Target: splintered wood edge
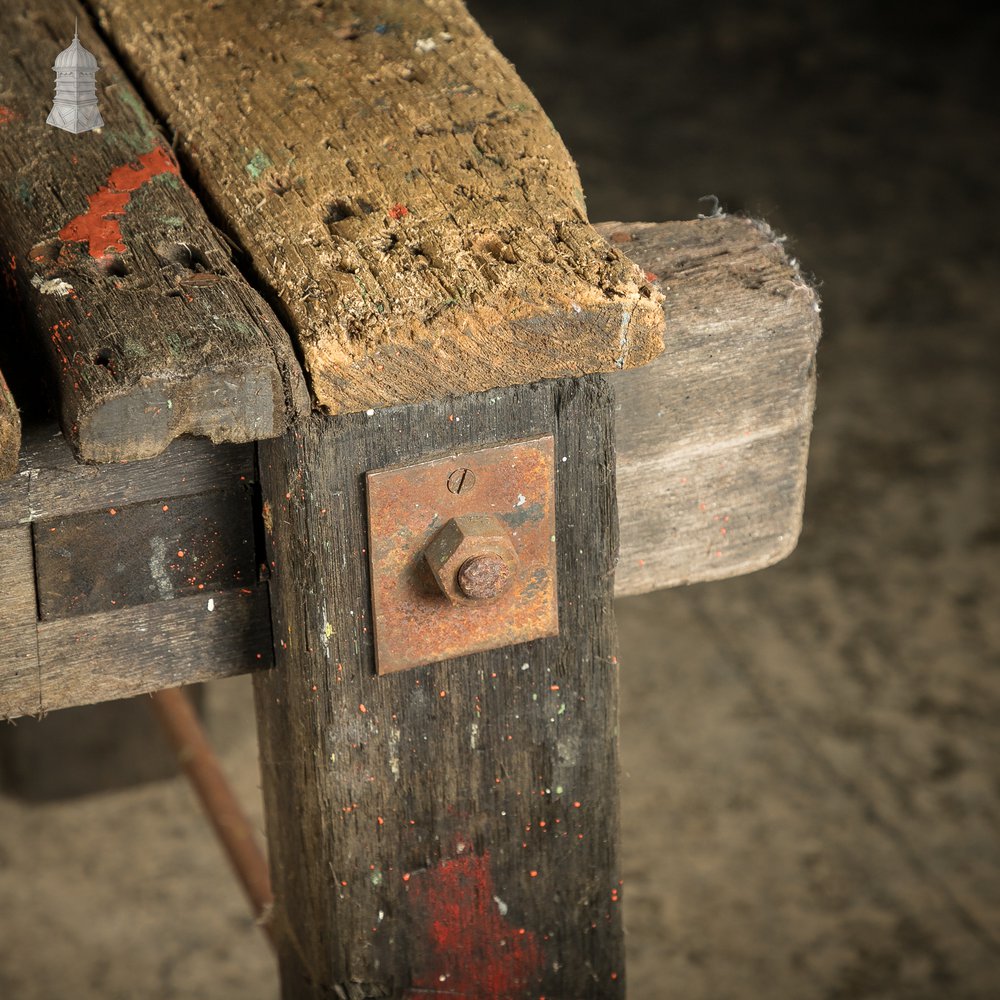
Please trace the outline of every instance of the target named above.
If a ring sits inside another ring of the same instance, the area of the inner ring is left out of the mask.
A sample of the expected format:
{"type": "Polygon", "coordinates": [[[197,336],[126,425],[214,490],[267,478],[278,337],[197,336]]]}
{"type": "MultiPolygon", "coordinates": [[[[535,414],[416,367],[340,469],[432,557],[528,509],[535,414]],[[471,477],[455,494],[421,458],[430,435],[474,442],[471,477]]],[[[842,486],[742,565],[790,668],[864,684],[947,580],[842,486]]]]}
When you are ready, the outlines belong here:
{"type": "Polygon", "coordinates": [[[502,57],[458,0],[399,0],[389,25],[377,0],[355,0],[350,9],[317,7],[304,16],[248,0],[180,8],[166,1],[93,0],[100,22],[175,135],[178,152],[202,193],[247,249],[256,279],[282,302],[282,316],[298,340],[316,403],[330,413],[355,412],[561,377],[625,369],[646,363],[662,351],[663,318],[657,291],[620,251],[599,238],[586,221],[576,168],[548,118],[508,61],[502,57]],[[185,86],[176,87],[178,65],[184,66],[185,86]]]}
{"type": "Polygon", "coordinates": [[[21,438],[21,424],[19,412],[2,373],[0,371],[0,479],[5,479],[14,475],[17,470],[21,438]]]}
{"type": "Polygon", "coordinates": [[[784,248],[784,241],[765,224],[748,218],[724,218],[664,223],[605,223],[596,227],[654,277],[665,294],[667,352],[648,367],[612,376],[618,395],[618,447],[617,464],[621,550],[616,575],[616,597],[690,583],[726,578],[762,569],[786,557],[795,548],[802,526],[808,452],[816,387],[815,355],[821,331],[818,296],[784,248]]]}
{"type": "Polygon", "coordinates": [[[0,189],[0,250],[12,297],[48,361],[59,396],[60,423],[80,459],[94,463],[151,458],[182,434],[203,435],[216,442],[247,442],[279,434],[312,404],[289,336],[271,310],[233,264],[230,249],[184,181],[164,137],[113,56],[91,27],[87,11],[74,0],[39,0],[28,13],[12,0],[0,0],[0,20],[9,26],[13,46],[0,52],[0,75],[18,79],[0,118],[0,171],[8,180],[0,189]],[[98,90],[105,128],[84,136],[71,136],[43,122],[53,80],[51,67],[61,26],[72,25],[78,16],[80,36],[99,61],[98,90]],[[17,185],[17,177],[31,177],[30,198],[17,185]]]}

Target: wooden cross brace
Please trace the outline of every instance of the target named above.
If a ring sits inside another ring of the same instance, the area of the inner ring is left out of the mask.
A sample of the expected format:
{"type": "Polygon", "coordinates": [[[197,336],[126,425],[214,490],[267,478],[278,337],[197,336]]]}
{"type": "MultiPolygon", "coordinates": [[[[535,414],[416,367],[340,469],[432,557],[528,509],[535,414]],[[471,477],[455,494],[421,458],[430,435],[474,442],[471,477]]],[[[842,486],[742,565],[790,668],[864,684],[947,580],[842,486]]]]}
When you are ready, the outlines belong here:
{"type": "MultiPolygon", "coordinates": [[[[90,5],[113,54],[74,0],[44,0],[28,15],[12,0],[0,0],[16,44],[0,55],[0,79],[15,96],[0,116],[0,255],[8,287],[56,386],[62,431],[81,460],[119,464],[78,466],[48,428],[29,432],[16,475],[0,488],[0,553],[8,586],[0,611],[0,714],[14,717],[253,671],[276,908],[272,923],[285,997],[614,997],[624,992],[617,793],[617,663],[612,597],[758,569],[788,554],[799,533],[819,327],[815,296],[765,225],[727,217],[685,223],[589,225],[573,163],[534,98],[457,0],[403,0],[385,23],[374,0],[344,8],[94,0],[90,5]],[[513,627],[526,606],[435,590],[421,541],[396,568],[430,612],[411,634],[428,650],[396,673],[377,672],[370,557],[392,519],[372,519],[367,474],[449,458],[427,496],[429,538],[457,514],[446,466],[501,444],[549,440],[551,469],[522,490],[517,467],[482,484],[462,512],[494,518],[518,593],[551,584],[556,613],[529,640],[513,627]],[[85,45],[98,56],[103,133],[71,136],[44,127],[50,41],[79,12],[85,45]],[[552,549],[526,568],[525,523],[551,517],[552,549]],[[483,643],[479,624],[491,612],[509,632],[483,643]],[[460,640],[447,646],[434,630],[451,614],[460,640]],[[553,488],[546,502],[530,503],[543,479],[553,488]],[[19,179],[36,176],[28,198],[19,179]]],[[[16,411],[0,390],[0,463],[17,452],[16,411]]]]}

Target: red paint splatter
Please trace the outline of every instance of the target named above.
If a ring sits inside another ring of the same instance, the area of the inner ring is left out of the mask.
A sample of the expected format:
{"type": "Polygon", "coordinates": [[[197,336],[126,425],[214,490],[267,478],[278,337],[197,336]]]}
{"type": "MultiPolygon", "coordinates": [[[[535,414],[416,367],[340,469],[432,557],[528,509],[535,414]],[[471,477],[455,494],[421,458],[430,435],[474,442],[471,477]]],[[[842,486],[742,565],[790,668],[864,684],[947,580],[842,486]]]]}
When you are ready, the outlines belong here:
{"type": "Polygon", "coordinates": [[[422,967],[414,969],[413,985],[407,996],[408,1000],[428,1000],[441,994],[478,1000],[486,997],[503,1000],[522,996],[540,980],[544,958],[535,934],[517,926],[502,916],[495,900],[496,891],[487,853],[481,856],[471,855],[444,860],[433,868],[418,874],[410,884],[409,895],[417,916],[417,925],[425,929],[428,935],[427,947],[420,952],[423,957],[422,967]]]}
{"type": "Polygon", "coordinates": [[[88,197],[88,210],[67,223],[59,233],[61,239],[72,242],[87,242],[90,256],[101,259],[114,253],[124,253],[126,249],[119,224],[133,192],[154,177],[167,173],[179,174],[178,168],[165,147],[158,147],[139,157],[138,162],[121,165],[112,170],[105,185],[88,197]]]}
{"type": "Polygon", "coordinates": [[[10,108],[5,106],[0,105],[0,126],[8,124],[18,119],[19,115],[10,108]]]}
{"type": "Polygon", "coordinates": [[[409,214],[407,207],[402,204],[395,204],[389,208],[388,213],[393,220],[398,220],[405,217],[409,214]]]}

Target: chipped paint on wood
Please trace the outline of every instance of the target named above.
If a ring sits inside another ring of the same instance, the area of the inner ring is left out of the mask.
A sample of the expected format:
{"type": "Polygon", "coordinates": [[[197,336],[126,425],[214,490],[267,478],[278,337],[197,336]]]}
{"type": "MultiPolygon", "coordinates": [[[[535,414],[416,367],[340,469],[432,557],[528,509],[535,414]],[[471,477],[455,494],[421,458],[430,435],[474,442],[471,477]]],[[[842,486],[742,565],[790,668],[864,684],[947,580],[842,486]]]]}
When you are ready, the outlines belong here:
{"type": "Polygon", "coordinates": [[[443,860],[433,867],[413,875],[410,881],[409,900],[417,922],[427,935],[426,948],[418,952],[422,964],[414,970],[413,987],[407,995],[408,1000],[421,1000],[442,994],[472,997],[490,997],[496,1000],[525,996],[541,979],[544,955],[538,935],[510,919],[507,905],[499,901],[499,891],[495,885],[488,851],[480,856],[471,853],[443,860]]]}
{"type": "Polygon", "coordinates": [[[119,166],[112,170],[105,185],[88,197],[88,209],[68,222],[59,232],[59,237],[68,242],[86,242],[90,256],[101,260],[113,253],[123,254],[127,249],[121,232],[120,223],[133,193],[150,180],[164,174],[179,176],[179,168],[166,148],[157,147],[148,153],[141,155],[137,161],[119,166]]]}

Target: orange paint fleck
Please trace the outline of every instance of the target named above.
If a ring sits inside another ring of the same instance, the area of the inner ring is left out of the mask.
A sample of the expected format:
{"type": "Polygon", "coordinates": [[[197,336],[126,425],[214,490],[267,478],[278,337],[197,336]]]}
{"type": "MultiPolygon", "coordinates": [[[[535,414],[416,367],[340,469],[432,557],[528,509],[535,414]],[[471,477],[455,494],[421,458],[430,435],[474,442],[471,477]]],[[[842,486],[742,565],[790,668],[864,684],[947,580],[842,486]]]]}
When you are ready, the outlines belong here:
{"type": "Polygon", "coordinates": [[[362,714],[367,713],[367,709],[365,705],[362,703],[363,704],[359,704],[359,710],[362,714]]]}
{"type": "Polygon", "coordinates": [[[178,167],[165,147],[160,146],[139,157],[137,162],[124,164],[112,170],[105,185],[89,196],[87,211],[75,217],[60,230],[59,237],[67,242],[87,242],[90,256],[100,259],[115,253],[124,253],[126,249],[119,224],[133,192],[154,177],[168,173],[179,175],[178,167]]]}
{"type": "Polygon", "coordinates": [[[117,509],[113,508],[109,508],[109,514],[114,517],[117,513],[117,509]]]}
{"type": "Polygon", "coordinates": [[[10,108],[5,106],[0,105],[0,126],[8,124],[18,119],[19,115],[10,108]]]}
{"type": "Polygon", "coordinates": [[[388,211],[389,216],[394,220],[398,220],[407,216],[409,213],[408,209],[403,204],[394,204],[388,211]]]}

